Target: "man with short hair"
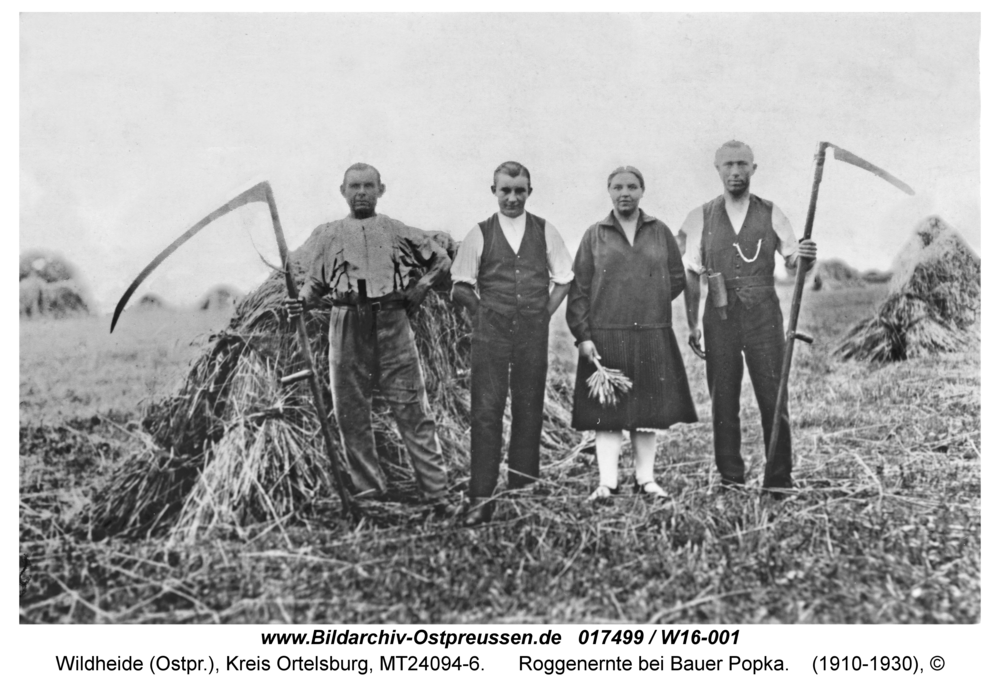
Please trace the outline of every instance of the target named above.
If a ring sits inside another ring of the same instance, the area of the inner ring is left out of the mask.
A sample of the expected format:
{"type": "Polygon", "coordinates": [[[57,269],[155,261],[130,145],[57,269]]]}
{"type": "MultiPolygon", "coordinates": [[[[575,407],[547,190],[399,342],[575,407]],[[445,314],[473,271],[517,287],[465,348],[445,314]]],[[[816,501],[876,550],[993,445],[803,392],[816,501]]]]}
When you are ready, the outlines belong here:
{"type": "Polygon", "coordinates": [[[379,464],[371,422],[372,387],[377,384],[389,404],[412,463],[419,488],[438,513],[446,516],[450,511],[446,498],[447,474],[428,402],[414,338],[407,315],[415,312],[431,287],[447,273],[451,263],[447,252],[427,234],[375,211],[378,200],[386,192],[377,169],[365,163],[356,163],[347,169],[340,190],[350,208],[348,217],[318,226],[310,239],[318,244],[299,300],[285,300],[291,316],[318,304],[320,298],[331,292],[333,300],[329,330],[331,381],[335,411],[352,481],[361,495],[381,495],[386,489],[386,480],[379,464]],[[417,281],[406,280],[411,270],[424,273],[417,281]]]}
{"type": "Polygon", "coordinates": [[[776,205],[749,192],[750,180],[757,167],[750,146],[735,140],[723,144],[716,153],[715,165],[723,185],[723,195],[691,211],[678,234],[685,235],[684,262],[687,269],[686,303],[690,345],[700,350],[701,334],[697,322],[700,299],[700,276],[707,273],[710,292],[703,318],[708,382],[712,401],[713,432],[716,464],[724,486],[745,484],[745,464],[741,455],[740,400],[744,357],[760,410],[766,451],[772,441],[778,443],[773,462],[764,467],[763,488],[768,489],[791,489],[792,451],[787,403],[776,410],[784,348],[783,318],[774,284],[775,253],[780,253],[791,270],[799,260],[811,263],[816,259],[816,243],[810,240],[797,241],[789,221],[776,205]],[[775,412],[780,414],[779,435],[775,440],[771,436],[775,412]]]}
{"type": "Polygon", "coordinates": [[[523,210],[532,191],[529,171],[521,164],[509,160],[495,170],[491,189],[500,211],[471,229],[460,247],[451,270],[455,300],[469,309],[473,317],[471,403],[472,407],[470,505],[463,524],[470,527],[490,520],[492,513],[491,497],[497,485],[503,440],[503,415],[509,389],[511,398],[511,426],[508,456],[508,488],[524,487],[538,477],[544,396],[548,359],[549,319],[566,296],[573,278],[572,260],[559,233],[550,223],[523,210]]]}

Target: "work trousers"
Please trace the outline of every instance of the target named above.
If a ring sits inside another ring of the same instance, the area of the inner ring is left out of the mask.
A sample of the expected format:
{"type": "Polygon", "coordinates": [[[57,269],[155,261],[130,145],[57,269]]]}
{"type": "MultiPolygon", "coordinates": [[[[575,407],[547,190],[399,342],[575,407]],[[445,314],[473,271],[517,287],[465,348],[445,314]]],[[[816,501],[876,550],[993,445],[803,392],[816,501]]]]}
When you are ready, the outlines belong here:
{"type": "Polygon", "coordinates": [[[447,474],[433,420],[430,416],[425,386],[413,334],[404,309],[385,310],[375,313],[369,327],[364,329],[355,307],[336,306],[332,308],[329,334],[332,389],[336,416],[352,482],[358,492],[374,491],[380,493],[386,489],[386,480],[378,460],[371,418],[373,388],[377,384],[389,405],[414,469],[417,484],[426,497],[434,499],[446,492],[447,474]]]}
{"type": "MultiPolygon", "coordinates": [[[[721,319],[717,307],[707,305],[703,320],[707,360],[707,375],[712,404],[714,447],[717,468],[724,478],[740,482],[744,479],[745,464],[741,453],[740,398],[745,360],[760,412],[764,436],[765,454],[769,446],[779,387],[784,348],[783,318],[777,297],[775,293],[749,308],[731,294],[726,320],[721,319]]],[[[792,452],[788,410],[786,402],[780,411],[780,425],[774,462],[765,466],[763,487],[791,487],[792,452]]]]}
{"type": "Polygon", "coordinates": [[[519,488],[531,482],[539,476],[540,444],[548,354],[549,316],[547,312],[529,314],[517,313],[509,318],[482,306],[476,313],[473,333],[471,387],[471,472],[469,497],[489,497],[497,486],[503,443],[503,418],[509,388],[511,400],[511,427],[508,454],[508,488],[519,488]]]}

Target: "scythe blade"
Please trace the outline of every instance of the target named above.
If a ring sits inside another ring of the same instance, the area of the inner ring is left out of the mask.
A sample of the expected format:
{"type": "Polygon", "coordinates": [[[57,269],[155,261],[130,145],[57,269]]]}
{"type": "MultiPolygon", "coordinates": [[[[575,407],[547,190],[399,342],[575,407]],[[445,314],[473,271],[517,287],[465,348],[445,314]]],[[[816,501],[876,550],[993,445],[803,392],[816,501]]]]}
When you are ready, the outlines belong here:
{"type": "Polygon", "coordinates": [[[896,187],[911,196],[915,194],[914,190],[908,185],[900,180],[890,173],[850,152],[835,145],[829,143],[829,147],[833,149],[835,159],[851,164],[862,169],[870,172],[883,179],[896,187]]]}
{"type": "Polygon", "coordinates": [[[208,215],[193,226],[162,251],[148,264],[128,287],[116,306],[111,323],[110,331],[113,333],[118,319],[133,293],[146,278],[167,258],[178,248],[210,223],[236,209],[252,202],[267,202],[267,192],[269,188],[269,182],[261,182],[238,195],[208,215]]]}

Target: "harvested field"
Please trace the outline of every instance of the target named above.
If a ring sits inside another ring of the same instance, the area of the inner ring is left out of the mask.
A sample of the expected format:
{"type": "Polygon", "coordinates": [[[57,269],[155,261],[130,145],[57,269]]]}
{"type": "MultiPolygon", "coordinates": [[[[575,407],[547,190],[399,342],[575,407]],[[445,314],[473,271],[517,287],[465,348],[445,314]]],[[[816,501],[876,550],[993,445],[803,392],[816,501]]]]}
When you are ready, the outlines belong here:
{"type": "MultiPolygon", "coordinates": [[[[140,425],[139,397],[160,397],[183,377],[201,348],[186,345],[205,325],[174,326],[170,343],[123,319],[120,341],[79,332],[80,322],[62,321],[21,330],[20,553],[30,561],[19,605],[21,622],[601,622],[974,622],[980,620],[980,378],[978,344],[971,354],[932,356],[882,367],[830,358],[831,350],[850,325],[887,295],[885,287],[810,293],[799,324],[818,339],[814,347],[797,347],[790,400],[796,449],[797,496],[777,503],[753,489],[720,494],[712,465],[708,401],[702,363],[685,354],[701,423],[673,429],[661,438],[656,478],[675,498],[667,505],[627,495],[598,506],[583,501],[598,477],[593,457],[574,433],[564,448],[546,447],[543,456],[543,481],[533,489],[500,495],[496,522],[470,531],[434,519],[407,501],[406,476],[399,474],[400,501],[373,504],[361,524],[349,525],[336,517],[333,493],[318,494],[308,508],[289,516],[201,529],[191,539],[181,532],[144,538],[94,538],[84,517],[92,499],[126,460],[148,447],[140,425]],[[40,362],[57,362],[42,373],[40,362]]],[[[561,315],[553,322],[552,394],[568,394],[574,368],[561,315]]],[[[744,435],[753,486],[759,485],[762,457],[760,424],[748,383],[744,390],[744,435]]],[[[457,494],[469,473],[458,457],[453,474],[457,494]]],[[[678,333],[686,333],[679,307],[674,309],[678,333]]],[[[107,319],[93,319],[106,333],[107,319]]]]}

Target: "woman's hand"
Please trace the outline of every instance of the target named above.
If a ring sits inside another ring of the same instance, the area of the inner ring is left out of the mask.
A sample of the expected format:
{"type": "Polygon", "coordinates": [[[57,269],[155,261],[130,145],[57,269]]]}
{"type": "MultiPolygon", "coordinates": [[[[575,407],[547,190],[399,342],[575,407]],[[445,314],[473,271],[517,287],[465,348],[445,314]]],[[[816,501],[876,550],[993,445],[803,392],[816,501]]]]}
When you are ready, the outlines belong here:
{"type": "Polygon", "coordinates": [[[578,348],[580,356],[588,361],[595,362],[601,359],[601,358],[597,351],[595,344],[591,340],[581,341],[578,348]]]}

